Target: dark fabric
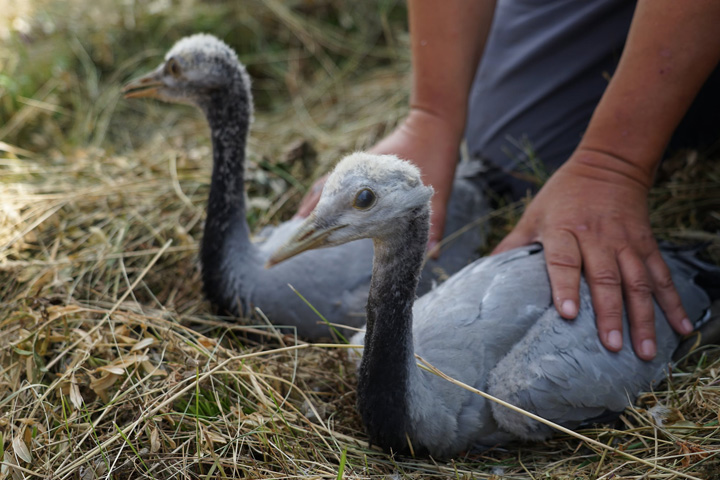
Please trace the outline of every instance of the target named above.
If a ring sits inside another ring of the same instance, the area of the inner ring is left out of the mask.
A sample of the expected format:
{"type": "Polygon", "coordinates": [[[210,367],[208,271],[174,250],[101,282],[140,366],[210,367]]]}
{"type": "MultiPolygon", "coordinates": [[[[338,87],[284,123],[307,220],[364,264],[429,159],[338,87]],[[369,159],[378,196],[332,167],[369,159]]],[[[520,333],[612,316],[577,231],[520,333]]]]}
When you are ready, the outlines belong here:
{"type": "MultiPolygon", "coordinates": [[[[634,12],[635,2],[626,0],[499,0],[487,45],[471,91],[465,139],[471,157],[483,159],[487,164],[489,184],[516,199],[538,187],[525,179],[535,176],[538,170],[550,173],[559,167],[570,155],[578,144],[618,62],[634,12]]],[[[684,120],[670,144],[672,148],[706,147],[717,141],[720,131],[720,75],[717,70],[710,79],[684,120]]]]}

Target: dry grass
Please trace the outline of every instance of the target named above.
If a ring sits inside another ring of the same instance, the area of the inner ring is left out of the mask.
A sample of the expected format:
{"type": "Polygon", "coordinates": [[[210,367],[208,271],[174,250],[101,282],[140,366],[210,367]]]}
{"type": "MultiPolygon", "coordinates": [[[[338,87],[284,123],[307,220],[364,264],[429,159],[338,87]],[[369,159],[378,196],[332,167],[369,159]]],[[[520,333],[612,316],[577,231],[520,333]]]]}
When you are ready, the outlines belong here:
{"type": "MultiPolygon", "coordinates": [[[[343,346],[309,345],[271,330],[260,317],[240,321],[217,317],[202,297],[196,259],[208,189],[210,148],[203,119],[194,109],[120,100],[119,84],[155,63],[165,48],[183,34],[210,29],[236,46],[254,77],[258,108],[250,146],[251,221],[256,227],[286,218],[313,177],[346,152],[367,146],[391,127],[404,112],[408,66],[402,7],[390,2],[365,3],[355,11],[342,1],[247,2],[240,6],[189,1],[170,8],[168,3],[62,2],[47,1],[6,4],[0,24],[0,299],[0,478],[94,479],[99,478],[529,478],[720,478],[720,347],[709,347],[674,369],[667,383],[640,400],[615,423],[584,430],[583,435],[616,449],[612,452],[562,433],[547,443],[512,446],[469,455],[449,462],[422,458],[393,458],[368,447],[354,408],[354,373],[343,346]],[[667,426],[658,426],[647,411],[657,404],[671,408],[667,426]],[[319,152],[317,160],[297,145],[304,139],[319,152]],[[658,466],[657,470],[623,457],[623,451],[658,466]]],[[[671,239],[709,242],[709,258],[720,263],[720,166],[692,153],[676,156],[652,196],[657,234],[671,239]]],[[[495,231],[500,236],[518,212],[511,207],[495,231]]]]}

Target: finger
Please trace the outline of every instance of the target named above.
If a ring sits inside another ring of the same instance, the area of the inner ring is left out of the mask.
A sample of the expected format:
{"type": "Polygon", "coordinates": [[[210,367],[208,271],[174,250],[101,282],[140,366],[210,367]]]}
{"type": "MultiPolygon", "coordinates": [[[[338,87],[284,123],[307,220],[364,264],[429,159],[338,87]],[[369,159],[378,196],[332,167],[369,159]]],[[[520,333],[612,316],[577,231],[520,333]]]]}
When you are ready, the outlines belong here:
{"type": "Polygon", "coordinates": [[[565,229],[557,232],[544,236],[542,241],[545,253],[545,258],[551,285],[553,300],[555,307],[562,317],[568,319],[573,319],[577,316],[580,302],[579,295],[582,261],[580,249],[576,237],[565,229]]]}
{"type": "Polygon", "coordinates": [[[623,341],[622,332],[622,317],[623,307],[620,272],[614,252],[605,248],[594,248],[581,242],[580,246],[584,264],[586,277],[592,297],[593,308],[595,312],[599,338],[607,350],[618,351],[622,348],[623,341]]]}
{"type": "Polygon", "coordinates": [[[497,254],[527,245],[537,241],[536,235],[525,229],[524,225],[521,221],[491,252],[491,256],[497,254]]]}
{"type": "Polygon", "coordinates": [[[657,350],[656,345],[654,314],[654,307],[652,297],[652,287],[650,278],[644,262],[631,248],[625,248],[617,255],[622,279],[623,290],[625,294],[625,301],[633,346],[636,353],[642,360],[652,360],[655,356],[657,350]]]}
{"type": "Polygon", "coordinates": [[[665,314],[668,321],[674,330],[682,334],[690,334],[694,329],[683,306],[679,295],[674,285],[670,271],[657,248],[646,260],[646,266],[650,275],[655,299],[665,314]]]}

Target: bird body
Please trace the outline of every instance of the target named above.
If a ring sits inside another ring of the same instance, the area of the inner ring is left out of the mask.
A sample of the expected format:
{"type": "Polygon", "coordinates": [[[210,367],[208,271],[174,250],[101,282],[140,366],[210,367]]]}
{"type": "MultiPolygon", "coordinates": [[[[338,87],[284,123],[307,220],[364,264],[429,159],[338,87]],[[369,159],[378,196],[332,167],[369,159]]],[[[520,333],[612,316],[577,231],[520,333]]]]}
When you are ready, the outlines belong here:
{"type": "MultiPolygon", "coordinates": [[[[610,352],[599,342],[589,289],[584,279],[581,284],[579,317],[572,321],[563,320],[554,308],[542,247],[536,244],[478,260],[459,271],[435,289],[414,301],[414,286],[421,266],[423,246],[428,234],[430,188],[423,185],[415,168],[398,159],[358,153],[343,160],[332,174],[313,214],[301,227],[295,237],[270,258],[274,264],[310,248],[335,245],[370,236],[374,243],[373,275],[367,306],[367,330],[358,340],[365,345],[358,373],[358,408],[372,442],[388,450],[404,451],[410,442],[415,453],[424,450],[437,457],[449,457],[472,448],[519,440],[540,440],[552,435],[549,427],[505,408],[417,367],[416,354],[451,377],[571,429],[608,412],[621,412],[636,395],[664,377],[679,340],[656,305],[657,355],[651,362],[640,360],[630,348],[628,320],[624,318],[624,348],[619,352],[610,352]],[[358,198],[365,207],[368,196],[375,198],[369,207],[358,208],[358,198]]],[[[699,262],[687,251],[664,249],[662,253],[691,320],[699,326],[712,299],[694,280],[700,271],[718,285],[720,269],[699,262]]]]}
{"type": "MultiPolygon", "coordinates": [[[[588,284],[582,279],[580,292],[581,304],[578,317],[571,321],[561,318],[553,305],[543,250],[540,245],[531,245],[477,261],[417,301],[414,308],[413,342],[415,353],[452,377],[563,426],[573,428],[610,412],[621,412],[638,394],[664,379],[680,339],[670,326],[659,307],[655,305],[657,356],[651,361],[642,361],[632,351],[627,318],[624,319],[624,348],[618,353],[607,350],[599,341],[588,284]]],[[[422,422],[410,421],[416,428],[414,435],[420,445],[434,444],[435,452],[443,456],[477,446],[488,446],[513,440],[542,440],[554,433],[551,428],[479,396],[458,388],[424,370],[411,368],[417,380],[408,383],[409,412],[435,412],[422,422]]],[[[709,297],[692,279],[698,271],[690,259],[692,252],[666,251],[662,252],[690,317],[698,327],[711,303],[709,297]]]]}
{"type": "MultiPolygon", "coordinates": [[[[301,337],[312,339],[329,336],[330,330],[288,285],[292,285],[326,318],[337,324],[359,327],[365,323],[364,311],[371,275],[372,245],[369,240],[333,250],[318,251],[271,270],[263,267],[271,252],[288,239],[301,221],[293,220],[262,231],[262,238],[252,241],[246,217],[244,178],[246,142],[253,110],[249,76],[233,50],[212,35],[200,34],[181,39],[168,52],[163,63],[154,71],[125,86],[126,97],[153,97],[167,102],[188,103],[199,107],[204,113],[211,129],[213,150],[213,167],[204,233],[200,252],[204,291],[209,300],[222,310],[235,314],[250,315],[257,306],[274,325],[293,327],[301,337]]],[[[487,202],[472,166],[460,165],[449,207],[448,232],[456,231],[488,211],[487,202]]],[[[480,227],[466,232],[460,241],[452,242],[438,259],[427,261],[420,287],[421,291],[428,291],[436,280],[461,268],[477,256],[475,251],[483,242],[484,232],[480,227]]]]}

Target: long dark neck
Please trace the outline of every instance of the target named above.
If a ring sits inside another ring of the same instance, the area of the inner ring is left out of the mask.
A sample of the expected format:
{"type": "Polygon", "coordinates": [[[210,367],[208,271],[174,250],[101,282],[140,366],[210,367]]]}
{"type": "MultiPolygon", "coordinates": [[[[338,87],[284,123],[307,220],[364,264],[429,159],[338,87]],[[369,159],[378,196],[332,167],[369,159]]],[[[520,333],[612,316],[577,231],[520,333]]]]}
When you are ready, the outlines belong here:
{"type": "Polygon", "coordinates": [[[201,250],[204,288],[207,296],[214,304],[232,312],[237,312],[238,308],[236,296],[233,290],[232,267],[227,260],[242,261],[238,258],[233,258],[232,251],[245,252],[250,249],[249,228],[247,224],[244,189],[245,155],[246,142],[252,113],[252,100],[239,72],[230,90],[219,90],[211,92],[203,104],[203,109],[211,129],[213,152],[213,163],[211,183],[207,209],[207,216],[201,250]]]}
{"type": "Polygon", "coordinates": [[[371,441],[385,449],[397,452],[406,450],[408,427],[407,402],[409,365],[414,353],[412,345],[412,308],[428,236],[429,224],[429,215],[427,207],[412,213],[408,220],[409,224],[398,237],[380,240],[376,238],[373,271],[367,307],[367,323],[364,352],[359,372],[358,395],[358,407],[371,441]]]}

